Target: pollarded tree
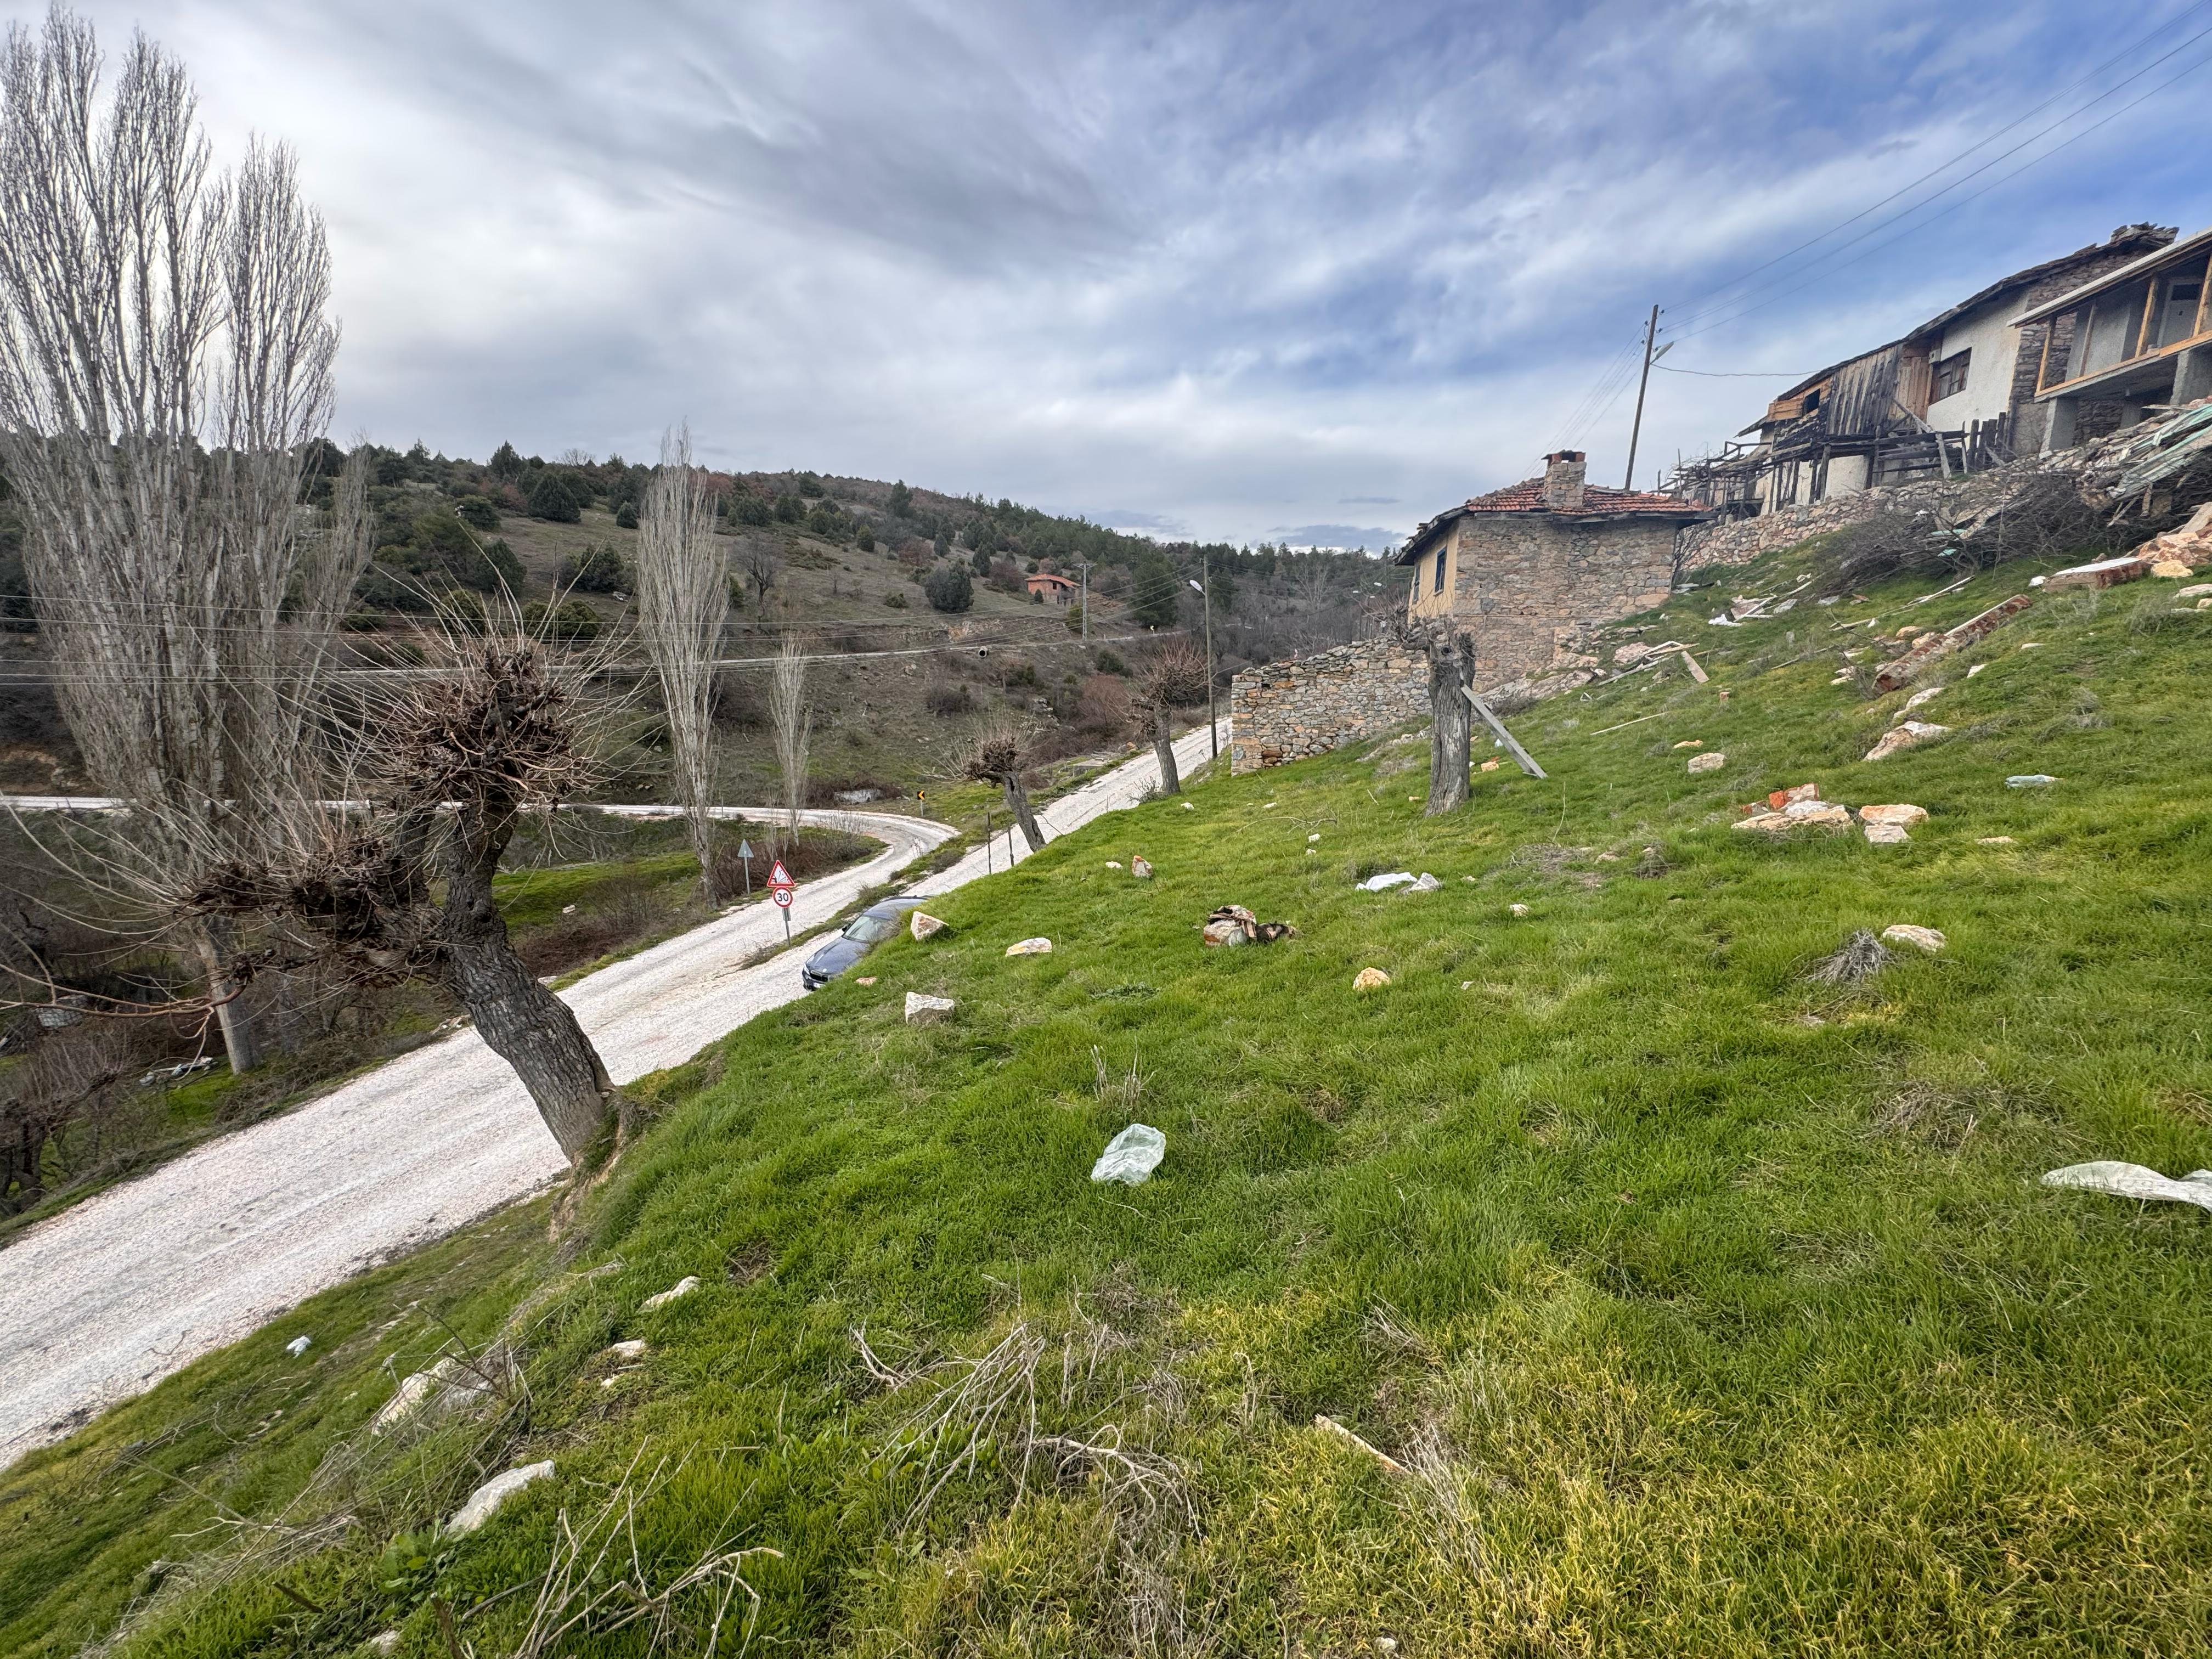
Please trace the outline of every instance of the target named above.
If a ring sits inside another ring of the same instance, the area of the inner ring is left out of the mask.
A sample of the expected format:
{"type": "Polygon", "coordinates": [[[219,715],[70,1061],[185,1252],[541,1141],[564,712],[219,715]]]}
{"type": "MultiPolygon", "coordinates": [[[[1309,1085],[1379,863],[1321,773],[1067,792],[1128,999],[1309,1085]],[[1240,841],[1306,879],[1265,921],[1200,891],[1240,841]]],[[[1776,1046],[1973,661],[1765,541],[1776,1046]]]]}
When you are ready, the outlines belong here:
{"type": "Polygon", "coordinates": [[[646,489],[635,553],[641,637],[661,686],[668,721],[671,754],[678,793],[686,813],[702,893],[709,903],[720,901],[715,884],[712,819],[714,765],[712,708],[714,666],[728,608],[728,574],[715,533],[716,505],[692,459],[687,428],[664,439],[660,464],[646,489]]]}
{"type": "Polygon", "coordinates": [[[795,843],[799,828],[806,779],[811,714],[805,690],[807,661],[797,636],[788,634],[783,639],[771,678],[769,698],[771,725],[781,780],[788,839],[795,843]]]}
{"type": "Polygon", "coordinates": [[[1456,810],[1468,800],[1474,712],[1466,693],[1474,687],[1476,656],[1473,637],[1440,620],[1413,629],[1401,628],[1401,637],[1425,652],[1428,661],[1432,720],[1431,784],[1424,815],[1434,816],[1456,810]]]}
{"type": "MultiPolygon", "coordinates": [[[[319,458],[331,407],[337,330],[326,317],[331,270],[321,220],[301,198],[289,152],[252,144],[235,176],[216,176],[184,69],[141,36],[105,97],[94,29],[56,4],[40,33],[15,24],[0,59],[0,458],[27,527],[23,558],[64,714],[100,786],[130,802],[130,833],[112,844],[122,878],[143,887],[181,887],[215,861],[236,855],[299,800],[315,693],[368,544],[364,445],[347,465],[326,514],[300,513],[304,465],[319,458]]],[[[225,964],[233,956],[223,917],[208,915],[193,931],[234,1069],[254,1063],[254,1036],[225,964]]]]}
{"type": "Polygon", "coordinates": [[[1047,842],[1028,797],[1027,775],[1033,765],[1024,734],[1010,723],[1000,721],[985,729],[971,740],[961,757],[960,774],[971,780],[1000,786],[1009,812],[1015,817],[1032,853],[1042,850],[1047,842]]]}
{"type": "Polygon", "coordinates": [[[1182,793],[1174,751],[1170,721],[1173,710],[1206,697],[1206,666],[1204,656],[1187,643],[1178,640],[1158,647],[1140,665],[1132,686],[1131,705],[1142,719],[1152,742],[1160,775],[1159,793],[1171,796],[1182,793]]]}
{"type": "Polygon", "coordinates": [[[367,802],[365,808],[283,814],[276,832],[176,889],[171,901],[182,915],[241,929],[247,943],[228,971],[240,979],[266,965],[324,964],[363,986],[439,980],[460,1000],[485,1042],[512,1066],[573,1167],[592,1163],[625,1121],[624,1103],[571,1009],[534,975],[513,948],[492,883],[523,813],[550,811],[593,782],[592,708],[578,690],[599,665],[560,658],[528,629],[507,596],[486,602],[480,618],[445,617],[415,641],[422,665],[405,675],[370,676],[320,699],[319,720],[340,738],[338,763],[319,782],[326,798],[367,802]]]}

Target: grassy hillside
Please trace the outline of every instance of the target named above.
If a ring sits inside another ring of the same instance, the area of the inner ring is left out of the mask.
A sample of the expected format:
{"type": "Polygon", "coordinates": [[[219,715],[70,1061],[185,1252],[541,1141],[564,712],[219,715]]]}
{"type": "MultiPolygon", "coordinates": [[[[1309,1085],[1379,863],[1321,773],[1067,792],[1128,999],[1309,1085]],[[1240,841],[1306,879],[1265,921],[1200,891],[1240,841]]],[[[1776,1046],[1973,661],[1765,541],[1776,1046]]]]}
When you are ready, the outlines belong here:
{"type": "MultiPolygon", "coordinates": [[[[1425,745],[1389,742],[1146,805],[944,902],[951,935],[884,945],[869,972],[755,1022],[656,1086],[665,1116],[556,1252],[526,1210],[315,1301],[0,1479],[0,1649],[59,1655],[133,1613],[124,1653],[340,1654],[388,1628],[416,1655],[699,1650],[726,1594],[720,1646],[867,1654],[1307,1653],[1501,1654],[2197,1653],[2212,1610],[2201,1426],[2212,1414],[2212,1234],[2202,1212],[2039,1188],[2055,1164],[2118,1157],[2177,1173],[2212,1164],[2212,1066],[2203,1036],[2212,827],[2202,702],[2210,615],[2173,616],[2166,583],[2049,598],[1932,678],[1948,738],[1871,765],[1859,759],[1904,702],[1829,684],[1861,621],[1943,626],[2023,586],[2015,565],[1918,608],[1919,582],[1725,631],[1702,592],[1657,620],[1701,647],[1709,686],[1668,668],[1536,708],[1515,724],[1552,779],[1483,773],[1466,812],[1424,820],[1425,745]],[[502,1341],[520,1368],[491,1402],[375,1438],[359,1426],[433,1354],[502,1341]],[[1811,830],[1782,842],[1732,830],[1735,805],[1811,780],[1832,799],[1925,805],[1909,846],[1811,830]],[[1856,928],[1938,927],[1950,944],[1844,988],[1806,977],[1856,928]],[[549,1457],[557,1472],[465,1540],[429,1530],[487,1473],[549,1457]],[[1134,1119],[1166,1132],[1165,1164],[1133,1190],[1085,1179],[1107,1138],[1134,1119]],[[1300,929],[1271,947],[1203,951],[1196,925],[1229,900],[1300,929]],[[1428,895],[1357,893],[1360,874],[1403,867],[1443,878],[1428,895]],[[903,1024],[907,989],[956,998],[949,1024],[903,1024]],[[1728,756],[1717,774],[1687,773],[1688,740],[1728,756]],[[689,1274],[700,1288],[655,1310],[642,1301],[689,1274]],[[1108,866],[1140,851],[1158,866],[1150,884],[1108,866]],[[1007,943],[1042,932],[1051,955],[1009,959],[1007,943]]],[[[1801,553],[1735,579],[1750,593],[1803,568],[1801,553]]]]}

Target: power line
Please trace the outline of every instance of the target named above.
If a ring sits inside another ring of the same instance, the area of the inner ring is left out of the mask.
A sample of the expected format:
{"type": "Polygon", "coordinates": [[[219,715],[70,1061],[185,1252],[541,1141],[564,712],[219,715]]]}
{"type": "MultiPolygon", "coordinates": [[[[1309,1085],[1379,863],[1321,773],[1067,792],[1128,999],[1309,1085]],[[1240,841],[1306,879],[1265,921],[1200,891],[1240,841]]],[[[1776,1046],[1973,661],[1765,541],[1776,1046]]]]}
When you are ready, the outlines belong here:
{"type": "MultiPolygon", "coordinates": [[[[1941,201],[1955,190],[2083,114],[2098,104],[2114,95],[2197,43],[2212,35],[2212,27],[2208,27],[2136,70],[2114,85],[2035,131],[2014,146],[1992,156],[1986,161],[1920,200],[1869,227],[1858,234],[1829,250],[1812,264],[1792,272],[1780,273],[1768,283],[1745,286],[1750,276],[1758,271],[1768,269],[1791,255],[1779,256],[1777,260],[1770,260],[1735,283],[1725,285],[1723,289],[1708,290],[1716,293],[1729,289],[1742,289],[1731,297],[1682,317],[1677,325],[1704,322],[1704,326],[1688,329],[1674,337],[1680,340],[1692,337],[1761,309],[1780,299],[1800,291],[1823,275],[1856,264],[1872,253],[1893,244],[1900,236],[1879,244],[1864,253],[1839,265],[1830,264],[1835,256],[1941,201]],[[1758,302],[1731,311],[1728,309],[1771,285],[1772,281],[1783,281],[1792,276],[1802,276],[1806,280],[1770,294],[1758,302]],[[1714,316],[1716,312],[1727,312],[1726,315],[1714,316]]],[[[2159,85],[2080,131],[2063,139],[2040,155],[2033,158],[2021,167],[2003,175],[1990,185],[1952,204],[1954,208],[1978,198],[1995,186],[2047,160],[2063,149],[2094,131],[2162,91],[2203,66],[2205,60],[2200,60],[2159,85]]],[[[1886,198],[1874,208],[1865,210],[1802,246],[1810,246],[1863,218],[1880,207],[1917,187],[1918,184],[1944,171],[1996,137],[2021,123],[2018,119],[1948,161],[1921,179],[1886,198]]],[[[2144,42],[2139,40],[2136,44],[2085,77],[2084,81],[2094,78],[2144,42]]],[[[2062,93],[2045,101],[2045,107],[2067,94],[2062,93]]],[[[2191,8],[2191,11],[2200,9],[2208,0],[2199,0],[2199,5],[2191,8]]],[[[2069,93],[2083,82],[2078,82],[2066,90],[2069,93]]]]}

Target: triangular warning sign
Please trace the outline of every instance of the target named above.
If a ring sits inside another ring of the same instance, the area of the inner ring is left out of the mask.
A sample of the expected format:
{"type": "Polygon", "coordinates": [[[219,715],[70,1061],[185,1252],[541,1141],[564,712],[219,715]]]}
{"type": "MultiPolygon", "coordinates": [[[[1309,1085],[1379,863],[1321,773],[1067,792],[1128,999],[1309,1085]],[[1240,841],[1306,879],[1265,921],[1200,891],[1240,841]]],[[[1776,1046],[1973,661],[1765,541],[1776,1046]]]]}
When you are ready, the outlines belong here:
{"type": "Polygon", "coordinates": [[[770,886],[787,886],[793,884],[793,879],[782,861],[779,859],[775,861],[768,878],[770,886]]]}

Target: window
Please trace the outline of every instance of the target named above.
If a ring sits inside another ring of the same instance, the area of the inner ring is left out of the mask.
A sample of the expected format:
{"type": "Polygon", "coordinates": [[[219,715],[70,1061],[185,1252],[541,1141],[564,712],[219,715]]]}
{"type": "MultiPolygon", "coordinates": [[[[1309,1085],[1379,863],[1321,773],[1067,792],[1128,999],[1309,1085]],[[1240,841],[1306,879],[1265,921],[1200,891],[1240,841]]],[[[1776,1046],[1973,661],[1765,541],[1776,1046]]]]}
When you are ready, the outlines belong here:
{"type": "Polygon", "coordinates": [[[1444,590],[1446,572],[1447,551],[1440,548],[1437,555],[1432,592],[1441,594],[1444,590]]]}
{"type": "Polygon", "coordinates": [[[1933,368],[1933,387],[1931,401],[1940,401],[1964,392],[1967,386],[1971,352],[1968,349],[1936,362],[1933,368]]]}

